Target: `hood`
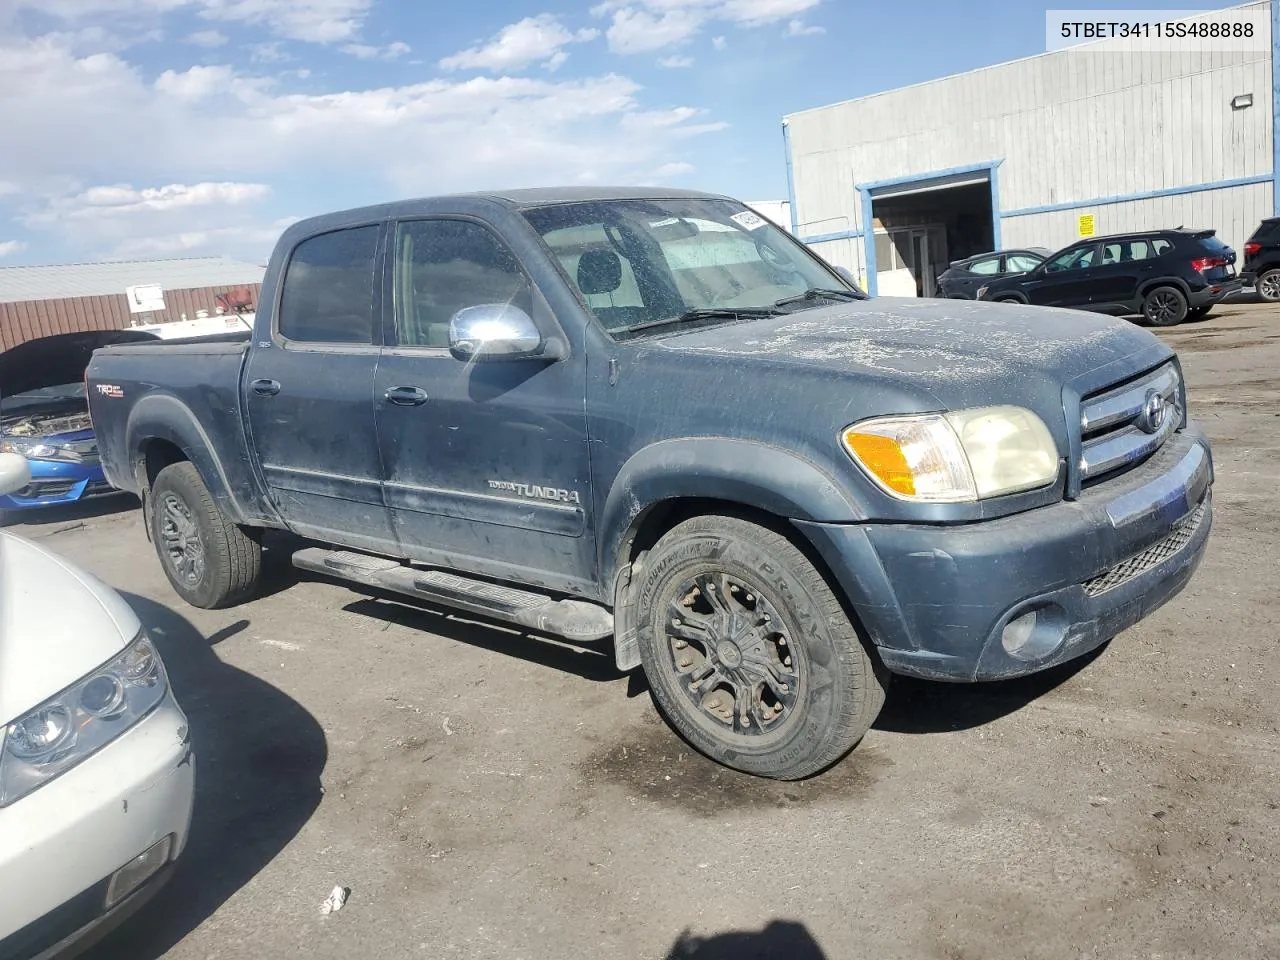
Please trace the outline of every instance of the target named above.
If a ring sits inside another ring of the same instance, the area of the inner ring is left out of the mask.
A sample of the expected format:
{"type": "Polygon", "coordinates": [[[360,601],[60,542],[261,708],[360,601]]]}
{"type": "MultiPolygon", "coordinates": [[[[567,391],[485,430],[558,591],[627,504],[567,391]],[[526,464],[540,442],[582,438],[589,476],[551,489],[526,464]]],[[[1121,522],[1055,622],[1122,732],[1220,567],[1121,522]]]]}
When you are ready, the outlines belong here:
{"type": "Polygon", "coordinates": [[[116,344],[160,339],[153,333],[126,329],[122,330],[90,331],[60,334],[27,341],[0,353],[0,397],[7,397],[46,387],[82,381],[93,350],[116,344]]]}
{"type": "Polygon", "coordinates": [[[662,338],[663,348],[794,362],[863,375],[902,380],[930,391],[944,410],[977,403],[1003,402],[992,398],[1020,393],[1019,384],[1033,383],[1061,403],[1061,387],[1089,371],[1162,346],[1157,337],[1127,321],[1078,311],[945,299],[873,298],[725,327],[711,328],[662,338]]]}
{"type": "Polygon", "coordinates": [[[141,629],[135,613],[113,589],[48,550],[18,536],[0,532],[0,726],[5,725],[77,681],[121,652],[141,629]]]}

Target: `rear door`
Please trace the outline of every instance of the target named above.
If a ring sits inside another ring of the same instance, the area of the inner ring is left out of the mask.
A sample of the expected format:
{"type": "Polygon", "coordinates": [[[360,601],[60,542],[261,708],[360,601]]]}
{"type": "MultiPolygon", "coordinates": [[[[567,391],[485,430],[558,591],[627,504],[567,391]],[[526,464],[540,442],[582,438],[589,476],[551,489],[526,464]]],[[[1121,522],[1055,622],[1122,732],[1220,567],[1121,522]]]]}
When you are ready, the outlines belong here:
{"type": "Polygon", "coordinates": [[[1001,257],[997,255],[978,259],[968,264],[962,279],[959,284],[967,297],[976,297],[977,290],[1000,274],[1001,257]]]}
{"type": "Polygon", "coordinates": [[[394,551],[395,540],[382,496],[380,455],[375,432],[373,384],[381,347],[381,301],[380,266],[384,226],[374,222],[310,237],[294,248],[284,272],[270,343],[255,343],[249,354],[243,387],[251,437],[268,492],[291,529],[304,536],[385,553],[394,551]]]}
{"type": "Polygon", "coordinates": [[[461,308],[507,302],[532,315],[546,333],[554,320],[528,274],[506,242],[486,224],[471,219],[443,217],[400,221],[393,236],[393,307],[389,343],[375,377],[374,390],[386,496],[402,555],[501,578],[508,577],[572,592],[584,590],[595,575],[595,552],[586,509],[590,491],[585,408],[585,363],[579,355],[557,362],[540,359],[469,363],[454,357],[448,349],[450,320],[461,308]]]}

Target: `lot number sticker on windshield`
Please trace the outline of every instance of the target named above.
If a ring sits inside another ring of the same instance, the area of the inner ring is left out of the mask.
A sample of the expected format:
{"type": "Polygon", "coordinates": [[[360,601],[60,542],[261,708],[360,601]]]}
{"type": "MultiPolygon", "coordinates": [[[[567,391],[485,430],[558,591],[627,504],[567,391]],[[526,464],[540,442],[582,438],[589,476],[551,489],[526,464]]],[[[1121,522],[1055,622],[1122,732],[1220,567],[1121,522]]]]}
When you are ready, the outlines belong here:
{"type": "Polygon", "coordinates": [[[732,220],[748,231],[753,231],[766,225],[767,221],[752,211],[744,211],[731,216],[732,220]]]}

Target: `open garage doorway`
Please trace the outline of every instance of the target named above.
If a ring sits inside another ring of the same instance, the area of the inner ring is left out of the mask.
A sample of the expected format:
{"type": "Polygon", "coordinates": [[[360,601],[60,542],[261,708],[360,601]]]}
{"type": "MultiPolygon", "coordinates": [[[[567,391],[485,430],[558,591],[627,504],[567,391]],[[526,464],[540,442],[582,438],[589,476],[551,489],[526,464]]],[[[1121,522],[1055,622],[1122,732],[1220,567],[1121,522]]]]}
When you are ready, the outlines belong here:
{"type": "Polygon", "coordinates": [[[930,177],[908,182],[866,186],[873,232],[877,295],[927,297],[936,295],[938,277],[951,262],[995,249],[998,234],[990,169],[930,177]]]}

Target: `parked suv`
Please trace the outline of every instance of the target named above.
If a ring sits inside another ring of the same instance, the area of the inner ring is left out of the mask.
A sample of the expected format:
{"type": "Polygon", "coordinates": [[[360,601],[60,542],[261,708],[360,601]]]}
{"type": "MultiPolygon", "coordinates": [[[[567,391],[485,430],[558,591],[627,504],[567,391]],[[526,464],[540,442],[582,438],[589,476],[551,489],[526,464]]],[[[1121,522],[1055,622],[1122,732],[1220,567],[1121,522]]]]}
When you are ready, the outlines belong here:
{"type": "Polygon", "coordinates": [[[1051,255],[1052,251],[1037,247],[983,253],[952,262],[947,270],[938,276],[938,296],[953,299],[975,299],[976,291],[994,278],[1023,273],[1033,269],[1051,255]]]}
{"type": "Polygon", "coordinates": [[[1242,287],[1235,271],[1236,252],[1216,237],[1216,230],[1175,229],[1086,239],[1065,248],[1028,273],[994,280],[979,290],[977,299],[1079,309],[1119,316],[1142,315],[1152,326],[1171,326],[1204,316],[1219,301],[1242,287]]]}
{"type": "Polygon", "coordinates": [[[1245,255],[1241,276],[1243,283],[1254,286],[1259,296],[1269,302],[1280,302],[1280,216],[1263,220],[1245,245],[1244,251],[1245,255]]]}

